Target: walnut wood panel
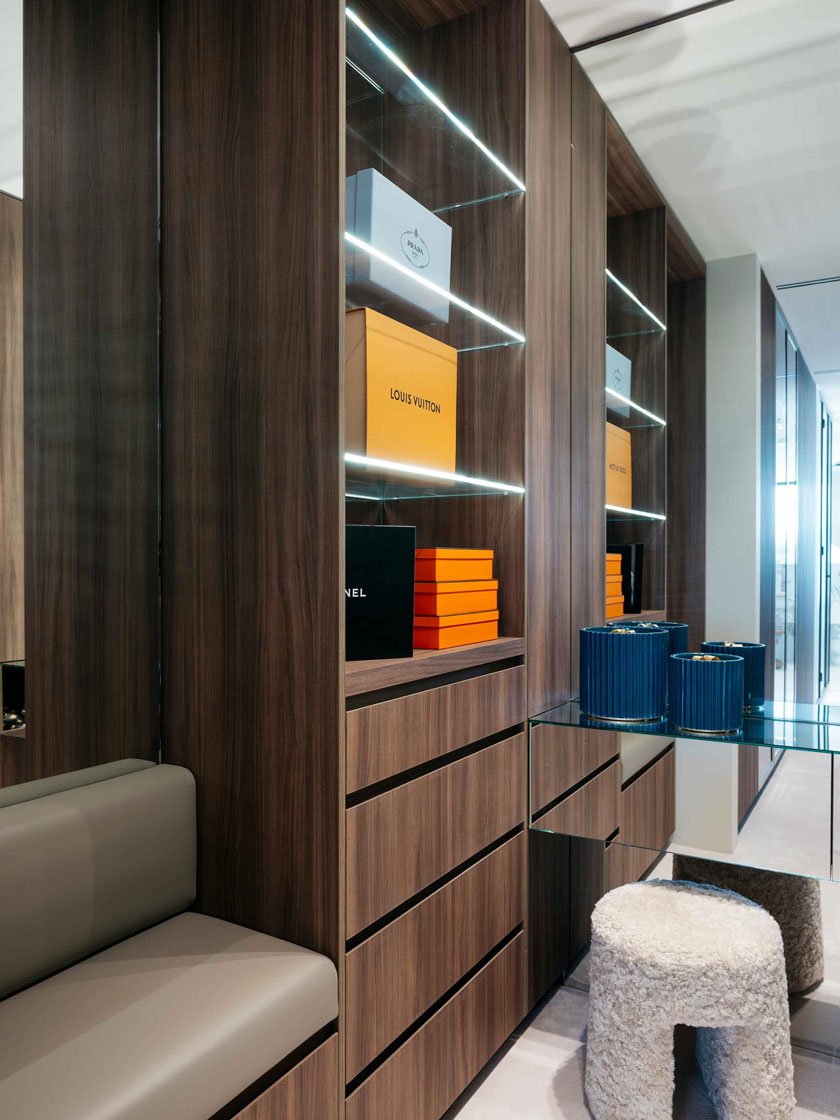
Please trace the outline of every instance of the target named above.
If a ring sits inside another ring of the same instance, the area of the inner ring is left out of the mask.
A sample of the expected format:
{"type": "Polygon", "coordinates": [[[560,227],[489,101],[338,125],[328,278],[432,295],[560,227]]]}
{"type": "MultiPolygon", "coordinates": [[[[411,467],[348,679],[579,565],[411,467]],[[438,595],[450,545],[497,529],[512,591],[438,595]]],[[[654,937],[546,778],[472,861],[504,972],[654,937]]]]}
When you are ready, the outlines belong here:
{"type": "Polygon", "coordinates": [[[705,278],[668,284],[667,421],[668,462],[667,467],[667,561],[666,576],[668,617],[689,624],[689,650],[699,649],[705,635],[706,423],[706,331],[705,278]]]}
{"type": "MultiPolygon", "coordinates": [[[[375,18],[381,23],[397,32],[408,32],[430,28],[439,23],[455,19],[487,4],[489,0],[375,0],[375,18]]],[[[369,6],[363,3],[362,7],[369,6]]]]}
{"type": "Polygon", "coordinates": [[[658,857],[657,853],[644,848],[627,846],[619,842],[608,845],[605,854],[605,878],[604,889],[605,893],[626,884],[639,881],[658,857]]]}
{"type": "Polygon", "coordinates": [[[620,822],[620,838],[623,843],[637,845],[659,850],[665,847],[675,828],[676,795],[675,790],[675,749],[672,745],[662,757],[621,791],[620,822]]]}
{"type": "Polygon", "coordinates": [[[520,934],[494,957],[478,974],[413,1035],[346,1100],[346,1120],[427,1120],[440,1117],[510,1035],[524,1015],[524,935],[520,934]]]}
{"type": "Polygon", "coordinates": [[[738,752],[738,821],[740,826],[757,795],[759,790],[759,747],[753,744],[739,745],[738,752]]]}
{"type": "MultiPolygon", "coordinates": [[[[765,644],[768,653],[765,666],[765,698],[772,699],[774,695],[775,673],[775,601],[776,579],[775,512],[776,496],[776,301],[771,287],[762,269],[760,283],[760,561],[760,641],[765,644]]],[[[757,778],[754,796],[758,789],[757,778]]]]}
{"type": "Polygon", "coordinates": [[[231,1120],[331,1120],[336,1120],[339,1096],[338,1077],[338,1037],[333,1035],[299,1063],[247,1107],[235,1115],[231,1120]]]}
{"type": "Polygon", "coordinates": [[[566,638],[570,628],[571,543],[569,496],[571,484],[570,395],[570,289],[571,215],[570,211],[572,70],[569,50],[541,5],[533,0],[527,5],[529,56],[528,64],[526,178],[527,187],[526,236],[527,438],[527,577],[528,705],[530,714],[545,710],[571,694],[570,658],[566,638]]]}
{"type": "Polygon", "coordinates": [[[553,808],[538,818],[534,826],[540,829],[581,838],[604,840],[620,826],[620,796],[621,764],[616,761],[553,808]]]}
{"type": "Polygon", "coordinates": [[[668,208],[667,215],[667,266],[669,283],[695,279],[704,279],[706,270],[704,258],[675,214],[668,208]]]}
{"type": "Polygon", "coordinates": [[[571,609],[570,642],[572,692],[578,689],[579,628],[603,623],[605,607],[604,558],[606,547],[606,527],[603,509],[605,489],[605,351],[606,317],[605,294],[606,239],[606,129],[604,105],[577,59],[572,60],[572,157],[571,412],[571,538],[571,609]]]}
{"type": "Polygon", "coordinates": [[[25,735],[20,731],[0,733],[0,788],[17,784],[24,779],[24,757],[26,749],[25,735]]]}
{"type": "Polygon", "coordinates": [[[24,173],[27,200],[24,207],[25,613],[27,676],[27,777],[33,778],[125,757],[158,757],[158,412],[157,5],[156,1],[30,0],[24,6],[24,173]]]}
{"type": "Polygon", "coordinates": [[[0,661],[24,659],[25,654],[24,611],[24,505],[23,470],[23,205],[21,200],[0,192],[0,661]]]}
{"type": "Polygon", "coordinates": [[[525,645],[523,637],[506,638],[445,650],[416,650],[411,658],[347,662],[345,668],[345,695],[352,696],[396,686],[493,662],[523,656],[525,645]]]}
{"type": "Polygon", "coordinates": [[[611,114],[607,113],[606,121],[607,131],[607,215],[612,217],[650,209],[664,205],[664,200],[624,134],[611,114]]]}
{"type": "Polygon", "coordinates": [[[522,822],[525,768],[523,735],[519,734],[354,807],[347,811],[347,934],[349,938],[522,822]]]}
{"type": "Polygon", "coordinates": [[[570,838],[544,833],[531,829],[527,833],[529,871],[528,890],[528,1006],[532,1008],[561,976],[570,959],[569,944],[570,884],[570,838]]]}
{"type": "Polygon", "coordinates": [[[523,921],[523,834],[519,834],[349,953],[346,962],[346,1048],[347,1080],[352,1079],[383,1049],[523,921]]]}
{"type": "Polygon", "coordinates": [[[162,7],[163,203],[163,679],[164,757],[193,771],[197,784],[200,849],[198,900],[200,910],[337,956],[339,944],[339,814],[343,740],[342,692],[343,626],[338,625],[343,575],[343,527],[341,386],[343,312],[341,251],[343,150],[341,128],[344,20],[339,6],[296,0],[231,4],[223,0],[187,0],[162,7]]]}
{"type": "Polygon", "coordinates": [[[605,892],[605,847],[602,841],[577,838],[571,838],[569,842],[570,856],[570,894],[569,927],[570,963],[578,957],[591,939],[591,915],[595,906],[605,892]]]}
{"type": "Polygon", "coordinates": [[[542,724],[531,727],[531,812],[537,812],[612,758],[620,754],[620,734],[611,732],[542,724]]]}
{"type": "Polygon", "coordinates": [[[525,715],[525,670],[521,665],[505,670],[350,711],[346,716],[346,735],[347,793],[352,792],[523,722],[525,715]]]}

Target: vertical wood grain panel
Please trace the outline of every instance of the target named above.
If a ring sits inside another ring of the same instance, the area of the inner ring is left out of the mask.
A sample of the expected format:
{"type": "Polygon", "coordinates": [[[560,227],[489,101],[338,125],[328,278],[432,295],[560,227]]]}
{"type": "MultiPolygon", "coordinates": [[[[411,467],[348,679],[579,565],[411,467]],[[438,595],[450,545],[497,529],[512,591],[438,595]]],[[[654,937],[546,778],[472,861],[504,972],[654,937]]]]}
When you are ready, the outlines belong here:
{"type": "MultiPolygon", "coordinates": [[[[529,715],[544,711],[572,693],[569,646],[571,561],[570,333],[571,171],[571,56],[565,43],[538,0],[529,0],[526,7],[528,58],[527,68],[526,227],[526,490],[526,658],[529,715]]],[[[530,833],[528,840],[529,895],[528,948],[530,1005],[536,1003],[567,964],[568,844],[563,838],[530,833]]]]}
{"type": "Polygon", "coordinates": [[[199,814],[199,908],[203,911],[337,956],[339,940],[339,806],[343,740],[341,710],[343,534],[341,364],[343,142],[340,130],[344,38],[340,5],[260,0],[244,5],[217,0],[174,0],[162,9],[163,203],[163,677],[164,757],[196,774],[199,814]]]}
{"type": "Polygon", "coordinates": [[[27,0],[24,6],[25,131],[24,136],[24,207],[25,607],[27,679],[27,776],[32,778],[128,756],[158,757],[158,476],[157,3],[151,0],[100,2],[93,0],[27,0]]]}
{"type": "Polygon", "coordinates": [[[775,591],[776,569],[775,520],[776,485],[776,302],[770,284],[762,270],[760,281],[760,477],[761,481],[760,518],[760,641],[765,644],[767,651],[765,670],[765,698],[772,699],[774,695],[775,669],[775,591]]]}
{"type": "Polygon", "coordinates": [[[338,1085],[338,1037],[333,1035],[231,1120],[330,1120],[335,1120],[337,1113],[338,1085]]]}
{"type": "Polygon", "coordinates": [[[23,375],[23,205],[20,199],[0,192],[0,661],[24,659],[25,654],[24,615],[23,375]]]}
{"type": "Polygon", "coordinates": [[[605,294],[606,242],[606,134],[605,107],[576,58],[572,60],[571,328],[571,612],[570,645],[572,691],[578,690],[579,628],[604,623],[606,530],[604,508],[605,482],[605,350],[606,319],[605,294]]]}
{"type": "Polygon", "coordinates": [[[667,419],[668,462],[667,467],[667,525],[666,609],[669,619],[689,624],[689,650],[698,650],[705,636],[705,614],[706,426],[706,353],[705,278],[668,284],[667,419]]]}

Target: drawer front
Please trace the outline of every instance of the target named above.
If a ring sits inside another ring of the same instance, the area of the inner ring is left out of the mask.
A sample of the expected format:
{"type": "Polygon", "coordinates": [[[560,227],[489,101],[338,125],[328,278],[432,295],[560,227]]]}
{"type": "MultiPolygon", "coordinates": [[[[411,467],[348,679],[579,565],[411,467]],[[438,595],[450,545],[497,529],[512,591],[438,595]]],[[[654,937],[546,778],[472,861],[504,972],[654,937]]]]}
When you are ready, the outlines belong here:
{"type": "Polygon", "coordinates": [[[630,847],[615,843],[608,846],[605,853],[605,891],[609,891],[629,883],[637,882],[645,873],[657,857],[657,853],[644,848],[630,847]]]}
{"type": "Polygon", "coordinates": [[[350,1080],[523,920],[522,893],[524,838],[519,834],[349,953],[346,959],[346,1078],[350,1080]]]}
{"type": "Polygon", "coordinates": [[[542,724],[531,727],[531,800],[532,812],[536,812],[571,788],[620,752],[620,734],[613,732],[542,724]]]}
{"type": "Polygon", "coordinates": [[[524,1016],[524,935],[520,933],[354,1092],[347,1099],[346,1120],[431,1120],[441,1116],[505,1041],[524,1016]]]}
{"type": "Polygon", "coordinates": [[[337,1036],[333,1035],[314,1051],[303,1059],[241,1112],[236,1114],[233,1120],[298,1120],[304,1116],[309,1120],[334,1120],[337,1114],[338,1088],[338,1047],[337,1036]]]}
{"type": "Polygon", "coordinates": [[[616,761],[534,822],[536,828],[566,835],[605,841],[619,826],[620,812],[620,761],[616,761]]]}
{"type": "Polygon", "coordinates": [[[347,937],[352,936],[524,821],[524,735],[519,734],[347,810],[347,937]]]}
{"type": "Polygon", "coordinates": [[[675,828],[675,750],[672,746],[666,754],[625,788],[621,794],[621,813],[620,838],[623,843],[639,845],[657,850],[665,847],[675,828]]]}
{"type": "Polygon", "coordinates": [[[346,720],[347,791],[352,792],[523,722],[525,717],[524,666],[511,668],[347,712],[346,720]]]}

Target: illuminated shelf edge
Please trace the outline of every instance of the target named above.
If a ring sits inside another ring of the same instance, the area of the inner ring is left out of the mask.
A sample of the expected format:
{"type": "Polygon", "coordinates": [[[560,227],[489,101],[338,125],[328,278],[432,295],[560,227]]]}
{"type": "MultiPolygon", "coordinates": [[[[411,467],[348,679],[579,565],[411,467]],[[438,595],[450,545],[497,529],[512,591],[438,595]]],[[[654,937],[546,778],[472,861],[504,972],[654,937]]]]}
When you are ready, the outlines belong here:
{"type": "Polygon", "coordinates": [[[649,520],[662,521],[666,521],[666,515],[657,513],[612,505],[608,503],[605,506],[606,511],[621,514],[627,515],[649,520]]]}
{"type": "MultiPolygon", "coordinates": [[[[667,426],[667,422],[663,419],[652,412],[637,404],[629,398],[619,393],[607,385],[605,388],[606,393],[615,398],[624,405],[632,408],[654,421],[661,426],[667,426]]],[[[610,407],[608,402],[607,407],[610,407]]]]}
{"type": "MultiPolygon", "coordinates": [[[[414,477],[463,484],[507,494],[516,494],[523,495],[525,491],[524,487],[475,477],[457,473],[441,471],[433,468],[368,457],[352,452],[345,452],[344,457],[345,462],[354,465],[414,477]]],[[[369,500],[381,500],[376,497],[369,500]]],[[[354,495],[361,499],[362,495],[354,495]]],[[[355,496],[346,493],[345,496],[355,496]]]]}
{"type": "Polygon", "coordinates": [[[633,292],[608,269],[605,269],[606,276],[623,292],[663,331],[667,331],[667,327],[633,292]]]}
{"type": "Polygon", "coordinates": [[[352,8],[346,7],[346,18],[355,24],[380,51],[387,58],[404,73],[420,92],[437,107],[458,130],[471,142],[522,192],[526,192],[526,186],[501,159],[490,150],[461,119],[456,116],[434,92],[419,79],[401,59],[370,29],[352,8]]]}

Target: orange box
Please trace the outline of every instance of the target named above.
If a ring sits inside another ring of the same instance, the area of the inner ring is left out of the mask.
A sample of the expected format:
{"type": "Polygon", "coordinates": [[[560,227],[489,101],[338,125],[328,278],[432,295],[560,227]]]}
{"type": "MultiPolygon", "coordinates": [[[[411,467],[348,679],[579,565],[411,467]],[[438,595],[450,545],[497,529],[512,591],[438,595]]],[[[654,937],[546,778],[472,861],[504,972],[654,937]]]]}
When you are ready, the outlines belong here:
{"type": "Polygon", "coordinates": [[[498,610],[450,616],[445,618],[422,616],[416,616],[414,620],[414,647],[421,649],[444,649],[496,639],[498,635],[498,625],[499,613],[498,610]]]}
{"type": "Polygon", "coordinates": [[[492,579],[493,573],[492,569],[494,553],[493,549],[465,549],[441,547],[415,549],[415,581],[449,582],[454,581],[478,581],[492,579]]]}
{"type": "Polygon", "coordinates": [[[611,595],[608,593],[606,597],[606,605],[614,605],[619,604],[623,605],[624,600],[623,595],[611,595]]]}
{"type": "Polygon", "coordinates": [[[605,617],[607,620],[621,617],[624,613],[623,599],[621,603],[613,604],[606,604],[605,617]]]}
{"type": "Polygon", "coordinates": [[[346,449],[372,457],[410,463],[451,472],[455,470],[456,444],[457,350],[369,308],[358,308],[346,312],[346,449]]]}
{"type": "Polygon", "coordinates": [[[427,616],[445,616],[496,610],[498,606],[498,580],[493,580],[436,583],[424,582],[415,584],[414,610],[416,615],[427,616]]]}
{"type": "Polygon", "coordinates": [[[606,553],[606,575],[621,575],[621,554],[614,554],[606,553]]]}
{"type": "Polygon", "coordinates": [[[622,594],[622,576],[607,576],[606,581],[606,590],[607,596],[622,594]]]}
{"type": "Polygon", "coordinates": [[[631,454],[631,434],[613,424],[606,423],[606,504],[632,509],[632,477],[631,454]]]}

